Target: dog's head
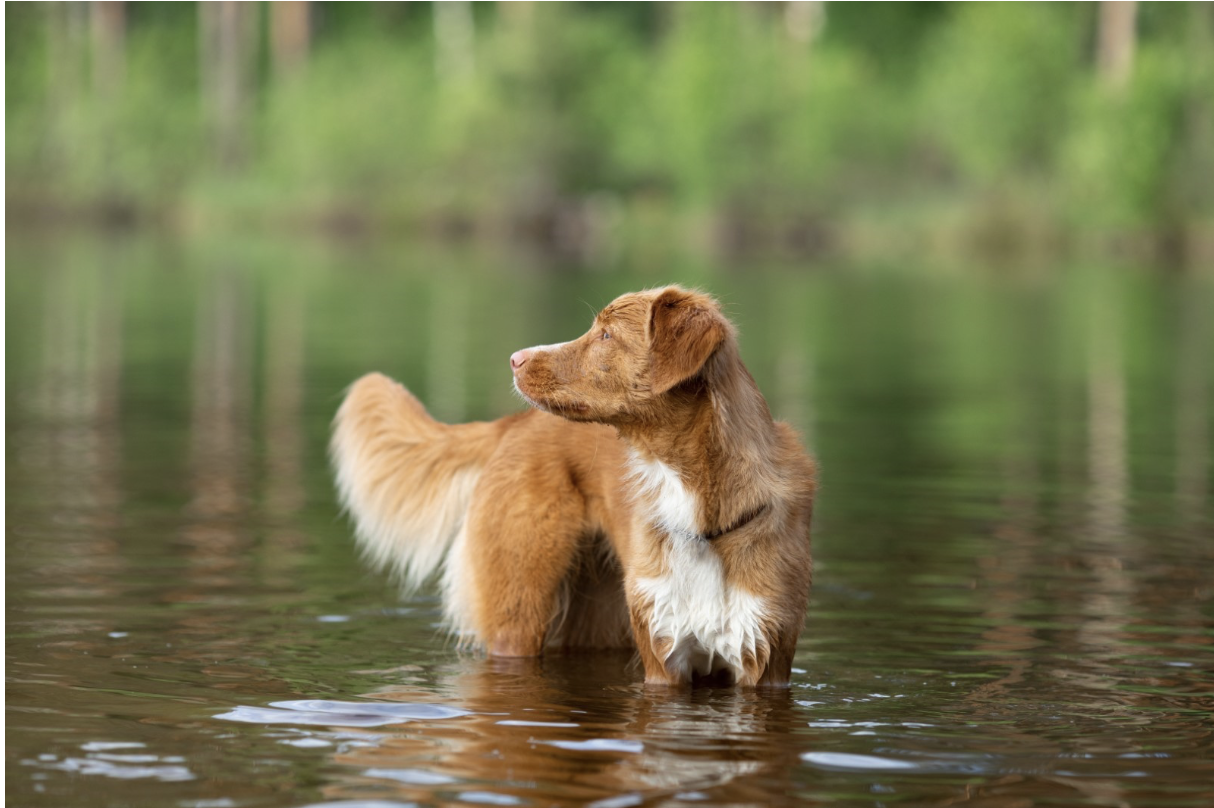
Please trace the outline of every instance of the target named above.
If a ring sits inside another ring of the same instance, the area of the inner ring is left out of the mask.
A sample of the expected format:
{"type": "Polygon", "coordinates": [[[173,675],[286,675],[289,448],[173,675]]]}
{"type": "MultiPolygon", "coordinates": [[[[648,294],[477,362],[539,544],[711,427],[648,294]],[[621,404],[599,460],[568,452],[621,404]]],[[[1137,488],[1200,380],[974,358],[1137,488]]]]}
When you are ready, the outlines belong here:
{"type": "Polygon", "coordinates": [[[588,333],[570,342],[524,349],[510,356],[516,390],[530,403],[540,409],[571,419],[618,424],[649,416],[660,410],[662,398],[686,383],[699,378],[708,360],[733,336],[733,328],[712,297],[675,286],[662,289],[623,295],[601,310],[588,333]]]}

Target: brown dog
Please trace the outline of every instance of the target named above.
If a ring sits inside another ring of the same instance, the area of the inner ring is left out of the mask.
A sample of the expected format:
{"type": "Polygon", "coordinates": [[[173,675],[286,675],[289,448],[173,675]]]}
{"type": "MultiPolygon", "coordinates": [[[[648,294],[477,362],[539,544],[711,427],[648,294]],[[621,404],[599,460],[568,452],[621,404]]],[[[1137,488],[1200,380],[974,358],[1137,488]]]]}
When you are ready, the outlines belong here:
{"type": "Polygon", "coordinates": [[[379,374],[371,374],[354,383],[338,413],[331,448],[342,500],[354,518],[360,544],[375,563],[399,572],[409,588],[417,587],[440,569],[446,620],[460,637],[500,656],[537,656],[546,648],[636,647],[649,683],[679,685],[705,678],[745,685],[787,685],[811,581],[810,529],[816,470],[790,426],[773,421],[763,397],[739,358],[735,330],[712,298],[674,286],[620,297],[598,314],[589,333],[571,342],[520,350],[510,357],[516,389],[535,409],[492,422],[448,426],[433,420],[407,390],[379,374]]]}

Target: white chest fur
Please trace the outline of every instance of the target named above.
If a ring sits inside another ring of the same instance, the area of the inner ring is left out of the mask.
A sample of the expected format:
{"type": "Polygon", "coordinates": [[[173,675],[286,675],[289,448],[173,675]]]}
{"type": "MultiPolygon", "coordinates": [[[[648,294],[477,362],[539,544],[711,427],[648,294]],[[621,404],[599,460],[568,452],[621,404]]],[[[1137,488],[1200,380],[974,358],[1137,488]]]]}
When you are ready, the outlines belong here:
{"type": "Polygon", "coordinates": [[[696,496],[684,486],[677,472],[660,460],[653,459],[645,460],[634,450],[630,456],[629,463],[638,503],[649,516],[654,526],[667,533],[699,534],[699,504],[696,496]]]}
{"type": "Polygon", "coordinates": [[[665,660],[667,669],[681,678],[689,678],[691,674],[706,675],[727,669],[737,681],[743,676],[745,658],[763,658],[766,644],[761,628],[765,608],[762,599],[726,582],[720,559],[706,540],[671,534],[665,544],[666,572],[658,577],[636,579],[633,586],[643,602],[650,602],[649,628],[655,639],[670,641],[670,649],[665,660]]]}
{"type": "Polygon", "coordinates": [[[655,639],[671,643],[665,662],[668,671],[682,678],[728,670],[737,681],[744,673],[744,659],[765,657],[766,641],[761,629],[765,606],[761,599],[726,581],[722,562],[710,542],[699,537],[698,502],[694,494],[686,489],[674,470],[657,460],[643,461],[634,453],[630,463],[635,476],[638,501],[652,525],[665,535],[663,543],[663,575],[633,580],[632,586],[641,603],[650,603],[649,628],[655,639]]]}

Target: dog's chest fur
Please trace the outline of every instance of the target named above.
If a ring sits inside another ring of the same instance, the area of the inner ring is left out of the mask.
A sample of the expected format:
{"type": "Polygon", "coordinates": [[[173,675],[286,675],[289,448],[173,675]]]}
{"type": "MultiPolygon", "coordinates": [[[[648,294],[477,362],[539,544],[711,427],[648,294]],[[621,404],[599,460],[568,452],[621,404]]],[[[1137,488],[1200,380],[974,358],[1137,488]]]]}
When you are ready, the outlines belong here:
{"type": "Polygon", "coordinates": [[[664,662],[668,671],[680,676],[709,675],[726,669],[737,681],[756,660],[766,656],[766,641],[761,628],[766,606],[758,597],[727,581],[721,560],[709,541],[701,538],[698,520],[699,504],[694,493],[686,488],[675,471],[659,460],[645,459],[633,452],[629,464],[634,477],[636,502],[654,529],[662,533],[662,573],[653,577],[638,577],[631,583],[641,602],[649,606],[649,630],[655,641],[670,643],[664,662]]]}

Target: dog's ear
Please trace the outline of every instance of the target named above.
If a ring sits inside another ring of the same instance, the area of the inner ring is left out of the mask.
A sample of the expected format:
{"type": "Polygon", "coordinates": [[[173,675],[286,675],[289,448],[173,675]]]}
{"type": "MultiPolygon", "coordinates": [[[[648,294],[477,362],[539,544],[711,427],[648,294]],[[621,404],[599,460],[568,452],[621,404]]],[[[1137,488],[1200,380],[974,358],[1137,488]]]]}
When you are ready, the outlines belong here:
{"type": "Polygon", "coordinates": [[[663,393],[698,373],[712,354],[717,350],[729,334],[729,325],[709,299],[674,286],[663,291],[652,301],[649,319],[649,333],[651,388],[654,393],[663,393]]]}

